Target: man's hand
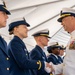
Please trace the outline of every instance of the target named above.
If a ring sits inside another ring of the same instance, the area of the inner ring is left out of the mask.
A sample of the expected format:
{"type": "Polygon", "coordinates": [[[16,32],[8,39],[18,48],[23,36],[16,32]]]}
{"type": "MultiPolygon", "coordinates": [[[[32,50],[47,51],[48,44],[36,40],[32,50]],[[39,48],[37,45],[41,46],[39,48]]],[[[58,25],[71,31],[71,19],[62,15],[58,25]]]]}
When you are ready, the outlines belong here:
{"type": "Polygon", "coordinates": [[[54,72],[53,66],[49,63],[45,62],[45,70],[47,73],[54,72]]]}

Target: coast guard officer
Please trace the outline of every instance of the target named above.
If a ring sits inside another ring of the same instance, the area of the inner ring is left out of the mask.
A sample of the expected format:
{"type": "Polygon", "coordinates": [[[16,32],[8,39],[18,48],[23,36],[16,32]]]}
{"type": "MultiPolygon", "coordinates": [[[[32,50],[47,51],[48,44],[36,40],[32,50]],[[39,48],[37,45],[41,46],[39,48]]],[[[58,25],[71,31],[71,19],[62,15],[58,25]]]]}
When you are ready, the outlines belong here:
{"type": "Polygon", "coordinates": [[[29,55],[26,47],[23,41],[23,39],[27,37],[28,35],[27,36],[28,28],[27,27],[31,26],[26,22],[24,18],[18,18],[20,19],[15,19],[14,21],[10,23],[9,28],[9,34],[13,34],[14,36],[12,40],[10,42],[8,46],[8,49],[10,57],[10,75],[34,75],[31,73],[32,72],[30,71],[34,69],[39,70],[43,68],[43,69],[47,66],[48,67],[50,66],[46,63],[45,65],[44,62],[37,60],[38,61],[33,60],[29,60],[29,55]]]}
{"type": "Polygon", "coordinates": [[[75,75],[75,59],[74,61],[75,57],[75,10],[71,8],[63,8],[61,12],[60,17],[58,20],[59,23],[60,21],[62,25],[67,32],[71,34],[71,38],[70,42],[69,42],[67,47],[66,50],[66,55],[64,59],[64,63],[63,72],[64,75],[75,75]]]}
{"type": "MultiPolygon", "coordinates": [[[[46,55],[44,52],[44,47],[48,45],[49,37],[50,39],[49,34],[49,30],[48,29],[44,29],[36,32],[32,35],[34,38],[37,44],[35,47],[35,49],[34,47],[30,53],[30,58],[33,60],[37,60],[44,61],[48,62],[46,55]]],[[[39,70],[36,70],[37,75],[50,75],[50,73],[48,73],[43,69],[39,70]]]]}
{"type": "MultiPolygon", "coordinates": [[[[5,41],[0,34],[0,75],[9,75],[9,56],[7,52],[7,45],[5,41]]],[[[7,9],[6,7],[1,0],[0,1],[0,28],[6,27],[6,23],[8,18],[8,15],[10,15],[10,13],[7,9]]]]}
{"type": "Polygon", "coordinates": [[[55,44],[48,46],[47,50],[49,51],[47,52],[51,54],[48,56],[48,62],[51,62],[56,65],[59,64],[61,64],[63,61],[59,55],[60,51],[62,47],[58,45],[55,43],[55,44]]]}
{"type": "Polygon", "coordinates": [[[63,72],[63,75],[75,75],[75,59],[74,61],[75,57],[75,10],[71,8],[64,8],[61,10],[60,17],[58,20],[58,22],[60,22],[64,28],[66,32],[67,31],[69,34],[70,32],[71,38],[66,48],[66,55],[63,61],[63,65],[62,66],[58,68],[59,67],[55,67],[55,72],[59,72],[57,73],[62,72],[63,72]]]}

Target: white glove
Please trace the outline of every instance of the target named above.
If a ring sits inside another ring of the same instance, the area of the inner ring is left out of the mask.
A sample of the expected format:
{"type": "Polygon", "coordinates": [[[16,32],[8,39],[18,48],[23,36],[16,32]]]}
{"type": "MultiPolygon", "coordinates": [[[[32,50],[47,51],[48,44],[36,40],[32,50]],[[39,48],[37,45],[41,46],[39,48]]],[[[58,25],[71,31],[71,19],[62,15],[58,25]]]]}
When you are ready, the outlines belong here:
{"type": "Polygon", "coordinates": [[[48,74],[49,73],[51,72],[51,68],[47,67],[46,68],[47,62],[45,62],[45,70],[48,74]]]}
{"type": "Polygon", "coordinates": [[[62,64],[54,65],[51,61],[50,63],[52,66],[54,70],[55,75],[56,74],[61,74],[63,71],[63,62],[62,64]]]}

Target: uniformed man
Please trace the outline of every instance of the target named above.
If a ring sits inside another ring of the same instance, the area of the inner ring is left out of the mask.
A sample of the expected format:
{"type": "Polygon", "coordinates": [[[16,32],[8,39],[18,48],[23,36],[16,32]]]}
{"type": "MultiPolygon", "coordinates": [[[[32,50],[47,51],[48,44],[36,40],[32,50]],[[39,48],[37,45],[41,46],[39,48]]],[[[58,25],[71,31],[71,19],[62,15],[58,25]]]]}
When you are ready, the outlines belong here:
{"type": "MultiPolygon", "coordinates": [[[[34,47],[30,53],[30,58],[36,60],[44,61],[48,62],[46,55],[44,51],[44,47],[48,45],[49,38],[50,38],[49,34],[49,30],[47,29],[42,29],[44,30],[40,30],[36,32],[33,34],[31,35],[33,36],[35,40],[37,45],[36,44],[35,49],[34,47]]],[[[36,70],[37,75],[50,75],[50,73],[48,73],[43,69],[39,70],[38,71],[36,70]]]]}
{"type": "MultiPolygon", "coordinates": [[[[58,22],[60,22],[62,25],[64,27],[65,31],[66,31],[71,34],[71,38],[66,48],[66,55],[63,62],[63,67],[62,68],[60,67],[61,68],[59,71],[60,73],[60,70],[61,70],[62,73],[62,70],[63,70],[63,75],[75,75],[75,60],[74,59],[75,59],[75,10],[71,8],[64,8],[61,10],[61,13],[60,13],[60,18],[58,19],[58,22]],[[63,69],[61,70],[61,69],[63,69]]],[[[56,69],[57,70],[57,68],[56,69]]],[[[59,68],[58,68],[59,69],[59,68]]],[[[56,72],[57,72],[57,71],[56,72]]]]}
{"type": "MultiPolygon", "coordinates": [[[[0,34],[0,75],[9,75],[9,56],[7,52],[7,45],[5,41],[0,34]]],[[[10,13],[7,9],[5,5],[6,4],[2,4],[4,3],[0,0],[0,28],[6,27],[6,23],[8,18],[8,15],[10,15],[10,13]]]]}
{"type": "MultiPolygon", "coordinates": [[[[45,62],[46,64],[47,65],[43,64],[45,63],[39,60],[35,61],[36,60],[29,60],[29,55],[26,47],[23,41],[23,39],[27,37],[28,35],[27,36],[28,28],[27,27],[31,26],[26,22],[24,18],[18,18],[20,19],[15,19],[14,21],[9,24],[9,34],[13,34],[15,36],[13,38],[10,42],[8,46],[8,50],[10,57],[10,75],[35,75],[31,73],[31,70],[35,69],[39,70],[43,68],[44,70],[45,67],[49,67],[49,64],[45,62]]],[[[32,72],[34,73],[33,70],[32,72]]]]}

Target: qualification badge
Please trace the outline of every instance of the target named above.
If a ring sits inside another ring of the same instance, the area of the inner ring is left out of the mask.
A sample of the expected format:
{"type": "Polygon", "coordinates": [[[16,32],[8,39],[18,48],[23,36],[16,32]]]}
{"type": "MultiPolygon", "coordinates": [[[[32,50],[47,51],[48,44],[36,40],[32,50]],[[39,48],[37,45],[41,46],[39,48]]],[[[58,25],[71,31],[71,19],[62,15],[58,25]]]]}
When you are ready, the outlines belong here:
{"type": "Polygon", "coordinates": [[[74,51],[75,47],[75,39],[72,41],[71,42],[69,46],[69,49],[72,50],[73,49],[74,51]]]}

